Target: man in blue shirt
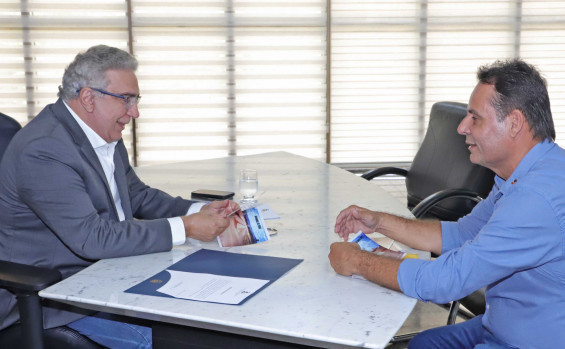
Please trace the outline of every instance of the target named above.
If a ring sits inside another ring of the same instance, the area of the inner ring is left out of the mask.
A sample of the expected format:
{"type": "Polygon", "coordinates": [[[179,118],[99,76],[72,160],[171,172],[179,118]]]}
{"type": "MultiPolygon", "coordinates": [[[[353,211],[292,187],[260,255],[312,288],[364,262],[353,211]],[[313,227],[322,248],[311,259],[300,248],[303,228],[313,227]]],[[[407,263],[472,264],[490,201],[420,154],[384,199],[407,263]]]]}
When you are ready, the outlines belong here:
{"type": "Polygon", "coordinates": [[[489,347],[550,348],[565,342],[565,218],[565,151],[554,143],[555,133],[546,83],[535,68],[520,60],[502,61],[479,68],[477,75],[479,81],[471,95],[466,116],[458,127],[458,133],[466,136],[472,162],[489,168],[496,173],[495,184],[490,194],[470,214],[456,222],[442,222],[431,220],[411,220],[355,206],[348,207],[337,216],[335,231],[346,240],[350,233],[362,230],[366,233],[378,232],[414,248],[433,252],[441,256],[432,261],[416,260],[394,260],[361,251],[356,244],[343,242],[333,243],[329,256],[332,267],[341,275],[358,274],[374,282],[423,301],[443,303],[459,299],[486,285],[486,314],[458,324],[425,331],[411,341],[409,348],[485,348],[489,347]]]}

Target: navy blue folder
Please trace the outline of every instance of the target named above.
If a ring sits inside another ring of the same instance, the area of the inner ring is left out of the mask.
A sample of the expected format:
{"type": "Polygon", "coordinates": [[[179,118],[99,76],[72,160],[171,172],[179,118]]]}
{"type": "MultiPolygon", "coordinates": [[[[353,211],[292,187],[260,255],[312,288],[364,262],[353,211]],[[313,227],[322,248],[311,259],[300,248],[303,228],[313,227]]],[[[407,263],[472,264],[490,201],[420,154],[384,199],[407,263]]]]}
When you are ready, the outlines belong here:
{"type": "Polygon", "coordinates": [[[129,293],[175,298],[169,295],[156,291],[169,281],[170,275],[166,270],[171,270],[196,273],[203,273],[234,277],[239,277],[269,280],[266,284],[254,293],[241,301],[238,305],[240,305],[265,288],[304,260],[300,259],[294,259],[246,254],[232,253],[228,252],[204,249],[202,249],[186,257],[162,271],[125,291],[129,293]]]}

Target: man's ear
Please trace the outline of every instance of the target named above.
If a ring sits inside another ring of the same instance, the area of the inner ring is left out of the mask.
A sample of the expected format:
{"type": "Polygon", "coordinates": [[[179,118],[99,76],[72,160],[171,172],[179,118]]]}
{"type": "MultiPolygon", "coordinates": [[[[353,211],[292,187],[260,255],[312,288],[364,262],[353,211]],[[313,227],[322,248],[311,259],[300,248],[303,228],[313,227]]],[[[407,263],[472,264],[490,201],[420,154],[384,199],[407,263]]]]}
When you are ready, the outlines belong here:
{"type": "Polygon", "coordinates": [[[510,123],[510,133],[511,137],[516,137],[522,130],[526,130],[526,120],[523,114],[520,110],[516,109],[509,113],[507,117],[510,123]]]}
{"type": "Polygon", "coordinates": [[[95,104],[94,97],[94,91],[89,88],[82,88],[79,93],[79,94],[78,98],[81,105],[88,113],[92,113],[94,109],[94,102],[95,104]]]}

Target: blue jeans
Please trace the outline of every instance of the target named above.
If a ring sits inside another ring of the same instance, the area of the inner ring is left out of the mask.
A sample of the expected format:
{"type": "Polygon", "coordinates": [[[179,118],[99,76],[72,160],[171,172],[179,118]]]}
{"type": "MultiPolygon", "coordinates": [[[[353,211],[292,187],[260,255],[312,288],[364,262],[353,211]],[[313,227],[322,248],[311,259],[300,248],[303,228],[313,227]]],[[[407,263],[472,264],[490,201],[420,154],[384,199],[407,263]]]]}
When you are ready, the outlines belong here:
{"type": "Polygon", "coordinates": [[[473,348],[478,349],[512,348],[501,343],[488,331],[482,325],[482,314],[469,320],[457,324],[430,329],[422,332],[416,336],[409,342],[408,349],[447,349],[451,348],[456,349],[469,349],[473,348]]]}
{"type": "Polygon", "coordinates": [[[97,343],[112,349],[132,349],[136,348],[143,349],[152,349],[152,331],[151,327],[134,324],[118,321],[118,317],[111,314],[103,313],[97,313],[92,316],[87,316],[66,325],[97,343]]]}

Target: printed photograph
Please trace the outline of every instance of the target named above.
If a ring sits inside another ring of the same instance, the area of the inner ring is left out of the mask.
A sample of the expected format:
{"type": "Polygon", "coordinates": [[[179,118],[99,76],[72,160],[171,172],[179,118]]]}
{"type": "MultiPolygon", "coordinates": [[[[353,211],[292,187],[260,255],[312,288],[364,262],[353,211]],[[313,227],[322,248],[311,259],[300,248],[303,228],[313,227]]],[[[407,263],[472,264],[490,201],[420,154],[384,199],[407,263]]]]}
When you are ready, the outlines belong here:
{"type": "Polygon", "coordinates": [[[240,214],[234,214],[231,218],[230,224],[226,230],[218,237],[218,242],[221,247],[228,247],[252,244],[269,240],[269,235],[260,211],[255,208],[251,208],[240,214]]]}

